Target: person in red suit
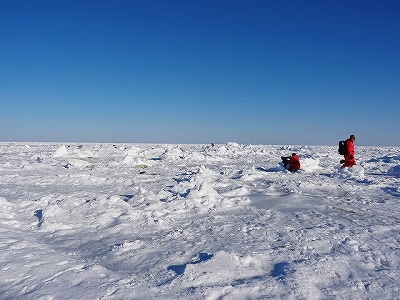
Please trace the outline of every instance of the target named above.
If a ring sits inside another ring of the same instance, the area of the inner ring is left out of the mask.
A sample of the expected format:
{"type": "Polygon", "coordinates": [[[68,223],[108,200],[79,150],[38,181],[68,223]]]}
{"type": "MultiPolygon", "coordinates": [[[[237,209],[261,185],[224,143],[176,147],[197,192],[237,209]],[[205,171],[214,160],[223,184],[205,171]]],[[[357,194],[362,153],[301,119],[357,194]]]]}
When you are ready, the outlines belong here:
{"type": "Polygon", "coordinates": [[[290,157],[288,170],[291,172],[293,172],[299,170],[301,167],[300,163],[300,159],[298,155],[296,153],[292,153],[291,157],[290,157]]]}
{"type": "Polygon", "coordinates": [[[347,150],[347,154],[345,155],[344,156],[344,162],[342,166],[342,168],[347,167],[351,167],[355,165],[356,165],[355,156],[355,147],[354,145],[355,141],[355,137],[354,135],[350,135],[350,137],[345,141],[345,145],[347,150]]]}
{"type": "Polygon", "coordinates": [[[293,154],[289,157],[284,157],[282,156],[281,158],[285,168],[286,169],[291,172],[293,172],[299,170],[301,167],[300,163],[300,159],[298,155],[295,153],[291,153],[293,154]]]}

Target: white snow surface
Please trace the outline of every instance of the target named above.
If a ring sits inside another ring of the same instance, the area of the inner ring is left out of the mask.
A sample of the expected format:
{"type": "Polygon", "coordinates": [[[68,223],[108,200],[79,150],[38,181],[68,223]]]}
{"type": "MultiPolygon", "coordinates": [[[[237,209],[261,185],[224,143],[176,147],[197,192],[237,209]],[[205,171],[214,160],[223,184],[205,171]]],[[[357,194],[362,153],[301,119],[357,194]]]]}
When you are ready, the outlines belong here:
{"type": "Polygon", "coordinates": [[[305,146],[241,145],[233,142],[222,145],[196,145],[1,143],[0,148],[0,299],[399,299],[400,286],[400,147],[356,147],[357,167],[341,169],[336,146],[305,146]],[[299,153],[303,170],[290,174],[280,166],[280,157],[289,155],[293,152],[299,153]]]}

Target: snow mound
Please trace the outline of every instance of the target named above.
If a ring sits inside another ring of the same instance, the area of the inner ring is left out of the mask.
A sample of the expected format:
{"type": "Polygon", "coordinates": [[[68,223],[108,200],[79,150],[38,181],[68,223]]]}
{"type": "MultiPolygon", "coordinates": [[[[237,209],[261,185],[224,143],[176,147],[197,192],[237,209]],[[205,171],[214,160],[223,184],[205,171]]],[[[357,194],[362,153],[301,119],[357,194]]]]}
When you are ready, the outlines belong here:
{"type": "Polygon", "coordinates": [[[146,156],[142,151],[141,149],[134,146],[132,146],[127,152],[127,153],[123,160],[123,163],[129,165],[133,166],[142,165],[149,165],[149,162],[146,156]]]}
{"type": "Polygon", "coordinates": [[[187,154],[185,157],[186,160],[191,160],[200,161],[205,159],[205,155],[204,154],[197,151],[193,151],[193,152],[187,154]]]}
{"type": "Polygon", "coordinates": [[[165,152],[162,154],[161,158],[164,159],[180,159],[184,157],[183,152],[181,148],[173,147],[168,147],[165,152]]]}
{"type": "Polygon", "coordinates": [[[67,166],[69,167],[71,166],[79,168],[89,168],[91,166],[90,162],[84,160],[78,159],[74,159],[70,158],[69,157],[67,166]]]}
{"type": "Polygon", "coordinates": [[[257,276],[261,276],[265,272],[264,268],[266,263],[264,255],[259,255],[242,257],[236,254],[223,251],[218,251],[209,260],[204,262],[199,266],[192,264],[188,264],[184,274],[189,278],[196,278],[196,281],[208,285],[216,285],[222,281],[233,281],[237,280],[238,284],[239,284],[241,278],[252,278],[257,276]]]}
{"type": "Polygon", "coordinates": [[[242,186],[243,187],[238,187],[234,189],[228,191],[222,194],[225,197],[236,197],[245,196],[250,194],[250,192],[246,187],[242,186]]]}
{"type": "Polygon", "coordinates": [[[235,142],[228,142],[227,145],[229,147],[239,147],[239,144],[235,142]]]}
{"type": "Polygon", "coordinates": [[[9,206],[10,204],[7,200],[6,198],[0,197],[0,204],[2,207],[9,206]]]}
{"type": "Polygon", "coordinates": [[[53,158],[66,157],[86,158],[87,158],[95,156],[94,152],[89,150],[85,150],[83,145],[81,145],[77,146],[77,148],[73,150],[69,150],[69,147],[62,145],[56,151],[53,155],[53,158]]]}
{"type": "Polygon", "coordinates": [[[220,196],[216,190],[212,187],[210,183],[200,177],[196,177],[196,182],[195,186],[191,189],[188,195],[189,200],[190,199],[209,198],[209,199],[220,198],[220,196]]]}
{"type": "Polygon", "coordinates": [[[143,152],[144,156],[145,156],[152,160],[160,160],[162,156],[163,156],[166,151],[165,148],[161,147],[152,147],[154,148],[147,149],[143,152]]]}
{"type": "Polygon", "coordinates": [[[135,146],[133,146],[127,151],[127,155],[132,156],[138,156],[141,151],[141,149],[135,146]]]}
{"type": "Polygon", "coordinates": [[[365,177],[365,171],[363,167],[355,165],[357,166],[340,168],[339,171],[339,174],[340,172],[342,178],[347,178],[352,179],[363,180],[365,177]]]}
{"type": "Polygon", "coordinates": [[[387,173],[389,175],[396,176],[400,176],[400,165],[393,167],[388,170],[387,173]]]}
{"type": "Polygon", "coordinates": [[[211,180],[216,180],[219,176],[220,175],[216,172],[208,168],[207,168],[203,165],[199,167],[198,174],[198,175],[204,178],[213,179],[211,180]]]}
{"type": "Polygon", "coordinates": [[[301,168],[306,171],[310,172],[318,170],[322,169],[321,168],[319,165],[319,159],[306,158],[301,160],[301,168]]]}
{"type": "Polygon", "coordinates": [[[123,158],[123,163],[128,164],[126,165],[136,166],[145,165],[149,165],[149,162],[145,156],[144,156],[126,155],[124,159],[123,158]]]}
{"type": "Polygon", "coordinates": [[[63,146],[59,147],[53,155],[54,158],[63,157],[68,156],[69,154],[69,153],[66,146],[65,145],[61,145],[63,146]]]}

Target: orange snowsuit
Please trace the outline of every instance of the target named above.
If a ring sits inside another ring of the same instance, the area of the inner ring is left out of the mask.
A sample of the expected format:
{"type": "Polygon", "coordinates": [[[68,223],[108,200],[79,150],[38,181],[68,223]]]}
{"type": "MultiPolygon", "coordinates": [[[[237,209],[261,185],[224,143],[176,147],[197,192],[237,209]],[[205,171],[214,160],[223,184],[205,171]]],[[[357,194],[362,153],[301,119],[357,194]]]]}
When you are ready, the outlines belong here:
{"type": "Polygon", "coordinates": [[[344,164],[343,163],[342,168],[345,167],[351,167],[355,165],[356,165],[355,157],[355,153],[354,140],[350,138],[345,141],[345,145],[347,150],[347,154],[343,156],[345,161],[344,164]]]}
{"type": "Polygon", "coordinates": [[[301,168],[300,163],[300,159],[298,155],[294,154],[291,155],[289,162],[289,166],[288,171],[292,172],[300,169],[301,168]]]}

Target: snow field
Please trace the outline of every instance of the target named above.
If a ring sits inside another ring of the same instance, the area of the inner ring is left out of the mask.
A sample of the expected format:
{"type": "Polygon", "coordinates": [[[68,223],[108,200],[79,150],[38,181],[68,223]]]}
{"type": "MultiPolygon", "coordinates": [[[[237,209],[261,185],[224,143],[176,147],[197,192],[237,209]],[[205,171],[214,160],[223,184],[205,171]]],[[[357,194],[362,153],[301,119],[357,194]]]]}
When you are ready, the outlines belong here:
{"type": "Polygon", "coordinates": [[[399,293],[400,205],[400,160],[399,149],[391,147],[356,147],[358,166],[341,170],[336,147],[306,146],[242,145],[234,143],[212,147],[207,145],[85,144],[4,144],[0,145],[1,263],[0,298],[49,299],[170,299],[175,298],[200,299],[248,299],[271,298],[306,299],[393,299],[399,293]],[[294,152],[300,154],[303,170],[293,174],[283,170],[279,164],[281,156],[294,152]]]}

